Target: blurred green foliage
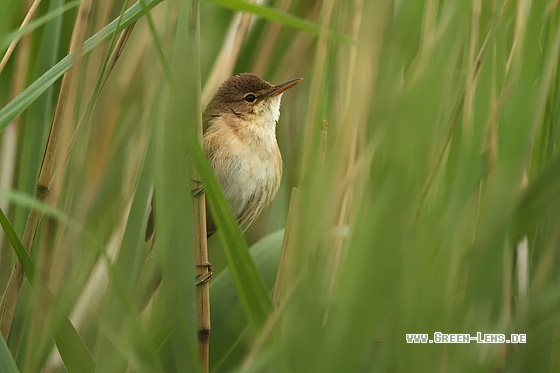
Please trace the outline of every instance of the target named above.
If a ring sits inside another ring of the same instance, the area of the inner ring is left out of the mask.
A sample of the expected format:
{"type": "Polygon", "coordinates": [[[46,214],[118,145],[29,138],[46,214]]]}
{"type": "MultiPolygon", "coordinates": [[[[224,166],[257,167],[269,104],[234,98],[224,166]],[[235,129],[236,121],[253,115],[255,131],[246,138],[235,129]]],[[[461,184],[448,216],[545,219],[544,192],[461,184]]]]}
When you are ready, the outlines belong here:
{"type": "MultiPolygon", "coordinates": [[[[0,76],[0,207],[20,235],[30,204],[21,194],[33,195],[48,130],[58,101],[61,75],[73,71],[71,104],[67,106],[49,203],[58,213],[47,212],[37,234],[32,255],[40,287],[24,282],[9,338],[0,348],[0,371],[63,371],[80,365],[101,371],[200,371],[197,359],[189,159],[195,161],[223,230],[208,242],[215,275],[211,288],[211,370],[217,372],[462,371],[555,372],[559,370],[560,292],[560,154],[560,4],[556,1],[455,1],[431,0],[271,1],[266,5],[235,1],[203,1],[200,5],[200,43],[193,36],[192,2],[147,0],[136,3],[92,2],[81,58],[69,57],[68,48],[77,13],[73,8],[30,31],[20,42],[0,76]],[[193,136],[200,105],[216,87],[215,74],[233,74],[251,70],[274,84],[300,75],[305,81],[284,95],[277,135],[284,162],[284,180],[275,201],[241,239],[193,136]],[[527,344],[407,344],[405,335],[438,333],[526,334],[527,344]],[[284,247],[291,252],[279,307],[270,310],[272,295],[291,190],[295,185],[301,191],[284,247]],[[135,29],[100,92],[101,72],[118,32],[136,21],[135,29]],[[161,205],[154,251],[143,241],[153,184],[161,205]],[[142,285],[148,280],[152,261],[161,268],[164,279],[146,311],[141,312],[142,285]],[[234,10],[256,12],[244,34],[234,10]],[[518,248],[523,239],[528,243],[528,257],[518,248]],[[54,299],[40,292],[47,285],[54,299]],[[253,260],[244,252],[249,245],[253,260]]],[[[31,3],[11,0],[1,2],[0,39],[13,38],[31,3]]],[[[17,255],[4,234],[0,235],[0,289],[4,289],[17,255]]],[[[40,5],[36,20],[64,6],[65,1],[49,0],[40,5]]]]}

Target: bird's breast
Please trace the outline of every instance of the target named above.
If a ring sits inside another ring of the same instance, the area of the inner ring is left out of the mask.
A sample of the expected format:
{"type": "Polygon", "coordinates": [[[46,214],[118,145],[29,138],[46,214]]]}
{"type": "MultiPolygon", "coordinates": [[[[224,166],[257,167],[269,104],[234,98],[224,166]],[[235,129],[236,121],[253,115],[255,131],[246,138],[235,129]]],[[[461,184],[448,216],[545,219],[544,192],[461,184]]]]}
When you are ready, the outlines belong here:
{"type": "Polygon", "coordinates": [[[248,225],[258,216],[274,197],[280,185],[282,172],[282,160],[275,136],[267,139],[240,139],[234,135],[223,141],[214,142],[209,138],[205,138],[205,149],[210,163],[229,203],[233,213],[240,225],[248,225]]]}

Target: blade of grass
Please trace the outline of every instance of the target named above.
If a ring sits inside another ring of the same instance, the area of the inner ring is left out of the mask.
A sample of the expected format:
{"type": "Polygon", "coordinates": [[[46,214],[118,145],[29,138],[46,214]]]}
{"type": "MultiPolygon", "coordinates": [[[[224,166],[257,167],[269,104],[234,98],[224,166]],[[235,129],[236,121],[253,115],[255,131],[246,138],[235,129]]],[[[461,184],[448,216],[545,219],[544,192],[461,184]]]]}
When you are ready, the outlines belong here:
{"type": "Polygon", "coordinates": [[[294,261],[296,246],[291,243],[293,237],[290,235],[294,233],[294,228],[297,224],[297,214],[299,202],[299,190],[296,188],[292,188],[285,232],[283,239],[280,261],[279,263],[274,292],[273,299],[275,306],[278,307],[282,298],[282,294],[285,289],[285,279],[290,274],[289,270],[294,261]]]}
{"type": "Polygon", "coordinates": [[[35,282],[34,281],[35,275],[36,270],[31,258],[23,246],[11,224],[6,216],[0,208],[0,224],[2,227],[7,238],[11,244],[18,258],[21,262],[24,268],[28,278],[31,283],[35,282]]]}
{"type": "MultiPolygon", "coordinates": [[[[35,81],[18,96],[0,110],[0,131],[22,112],[59,78],[72,67],[77,57],[73,51],[65,57],[48,71],[35,81]]],[[[143,2],[139,2],[135,4],[124,13],[122,19],[117,18],[94,35],[85,41],[81,48],[82,55],[86,55],[99,45],[114,35],[115,32],[121,32],[161,2],[163,0],[148,0],[143,2]]]]}
{"type": "Polygon", "coordinates": [[[45,24],[79,5],[80,0],[74,0],[58,8],[48,12],[48,13],[34,21],[27,23],[26,24],[27,18],[31,17],[35,14],[31,12],[35,9],[31,9],[19,29],[10,33],[1,40],[0,45],[0,50],[9,47],[0,63],[0,73],[1,73],[17,44],[22,37],[32,32],[45,24]]]}
{"type": "Polygon", "coordinates": [[[515,213],[515,241],[519,240],[524,235],[529,233],[534,230],[538,226],[540,219],[544,216],[554,216],[557,208],[560,204],[560,156],[556,155],[553,159],[549,160],[548,164],[534,181],[530,183],[520,200],[515,213]]]}
{"type": "Polygon", "coordinates": [[[7,373],[19,373],[19,371],[9,349],[4,340],[0,338],[0,371],[7,373]]]}
{"type": "MultiPolygon", "coordinates": [[[[3,198],[20,206],[25,207],[30,209],[35,208],[43,214],[51,217],[59,221],[75,231],[81,231],[85,228],[81,224],[59,210],[43,202],[37,200],[30,195],[24,192],[13,190],[0,189],[0,198],[3,198]]],[[[89,239],[95,239],[92,233],[88,231],[89,239]]],[[[98,247],[103,247],[100,243],[98,247]]]]}
{"type": "MultiPolygon", "coordinates": [[[[239,363],[246,353],[242,339],[243,331],[248,327],[248,320],[238,299],[235,295],[235,285],[228,267],[211,282],[212,319],[214,326],[211,339],[210,362],[211,371],[230,371],[239,363]],[[238,350],[239,345],[242,349],[238,350]]],[[[273,289],[280,259],[283,238],[285,230],[281,229],[266,236],[251,246],[249,250],[251,257],[255,262],[269,292],[273,289]]]]}
{"type": "MultiPolygon", "coordinates": [[[[29,106],[25,116],[20,118],[24,125],[20,127],[20,145],[17,150],[21,158],[21,164],[27,167],[21,167],[17,176],[17,189],[32,194],[36,183],[46,139],[53,110],[55,88],[53,84],[29,106]]],[[[46,24],[43,30],[37,57],[29,62],[33,70],[32,78],[36,79],[55,65],[59,57],[63,17],[59,16],[46,24]]],[[[22,232],[30,209],[16,208],[13,223],[17,232],[22,232]]],[[[63,0],[49,1],[49,10],[56,9],[63,5],[63,0]]],[[[21,86],[15,94],[19,94],[23,90],[21,86]]]]}
{"type": "MultiPolygon", "coordinates": [[[[193,284],[195,277],[195,232],[193,232],[193,201],[189,194],[191,180],[189,170],[187,138],[193,137],[194,142],[198,141],[194,130],[197,122],[199,81],[197,70],[196,45],[192,44],[194,31],[191,17],[193,13],[193,4],[181,1],[171,1],[168,10],[173,13],[173,25],[169,29],[170,34],[175,36],[170,41],[169,49],[157,30],[151,16],[147,16],[148,26],[157,55],[165,75],[164,88],[161,94],[163,102],[155,129],[155,169],[154,182],[156,235],[154,246],[154,253],[160,264],[162,280],[160,293],[166,304],[165,319],[173,325],[169,337],[160,349],[159,353],[164,363],[164,370],[193,371],[200,371],[202,366],[199,357],[197,339],[197,321],[196,290],[193,284]],[[189,69],[185,69],[185,61],[193,61],[189,69]],[[172,54],[172,58],[168,57],[169,50],[172,54]]],[[[160,307],[155,307],[155,311],[162,311],[160,307]]]]}
{"type": "Polygon", "coordinates": [[[145,154],[145,158],[136,183],[133,197],[124,232],[116,261],[110,270],[111,283],[107,293],[107,302],[102,313],[103,317],[103,326],[100,337],[100,346],[97,353],[97,361],[98,371],[123,371],[128,363],[135,368],[140,360],[149,371],[157,372],[162,371],[156,352],[148,348],[149,340],[145,334],[140,321],[140,309],[135,301],[135,291],[140,281],[142,266],[148,254],[147,250],[144,246],[143,230],[147,216],[146,211],[146,206],[151,190],[151,174],[153,170],[153,163],[150,157],[154,145],[150,144],[145,154]],[[132,335],[129,331],[135,331],[132,335]]]}
{"type": "Polygon", "coordinates": [[[247,245],[240,228],[236,223],[230,208],[199,144],[189,139],[191,154],[203,181],[207,198],[210,204],[210,208],[218,230],[218,235],[222,244],[236,288],[241,303],[253,329],[257,332],[261,329],[273,308],[272,301],[254,264],[249,255],[247,245]]]}
{"type": "Polygon", "coordinates": [[[14,40],[19,39],[24,36],[34,31],[45,24],[59,16],[76,7],[80,4],[81,0],[74,0],[76,1],[71,1],[64,5],[54,10],[50,11],[44,15],[16,30],[12,31],[2,38],[2,41],[0,41],[0,49],[7,48],[14,40]]]}
{"type": "MultiPolygon", "coordinates": [[[[2,72],[19,41],[19,37],[13,39],[10,44],[0,63],[0,73],[2,72]]],[[[20,28],[22,28],[29,23],[30,19],[34,16],[41,1],[42,0],[35,0],[31,6],[22,23],[20,28]]]]}
{"type": "MultiPolygon", "coordinates": [[[[72,72],[65,75],[62,82],[57,103],[44,152],[35,189],[35,196],[40,201],[46,201],[51,193],[55,166],[55,160],[59,147],[61,130],[68,127],[70,123],[64,120],[66,115],[66,109],[68,102],[75,98],[72,88],[74,88],[75,74],[72,72]]],[[[21,262],[17,261],[11,274],[0,304],[1,311],[0,326],[3,335],[7,340],[12,324],[16,306],[24,276],[24,271],[21,262]]],[[[78,50],[84,37],[89,13],[91,8],[87,0],[80,9],[73,30],[69,50],[73,51],[78,50]]],[[[29,213],[24,229],[22,242],[26,250],[31,253],[39,224],[42,218],[41,212],[33,208],[29,213]]]]}
{"type": "Polygon", "coordinates": [[[76,371],[91,372],[95,371],[95,364],[89,351],[74,327],[48,288],[41,283],[36,283],[35,278],[36,268],[31,258],[21,242],[11,224],[1,209],[0,209],[0,224],[13,247],[26,274],[32,286],[41,286],[46,293],[48,301],[53,305],[54,317],[53,321],[49,324],[50,330],[64,362],[69,371],[76,371]]]}
{"type": "MultiPolygon", "coordinates": [[[[265,5],[259,5],[239,0],[204,0],[204,1],[230,9],[243,12],[247,12],[271,21],[280,23],[290,27],[302,30],[314,35],[319,36],[321,32],[321,26],[314,23],[265,5]]],[[[329,33],[329,37],[334,40],[345,43],[358,43],[355,39],[350,36],[338,33],[331,30],[329,33]]]]}

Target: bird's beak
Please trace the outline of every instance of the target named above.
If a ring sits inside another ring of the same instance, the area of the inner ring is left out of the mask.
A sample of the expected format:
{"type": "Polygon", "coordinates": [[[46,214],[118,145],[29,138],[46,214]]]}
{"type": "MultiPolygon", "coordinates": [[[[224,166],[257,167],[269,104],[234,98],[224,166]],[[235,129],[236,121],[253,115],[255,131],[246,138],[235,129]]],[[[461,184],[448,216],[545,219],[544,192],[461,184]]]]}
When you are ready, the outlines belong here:
{"type": "Polygon", "coordinates": [[[280,94],[290,88],[301,82],[304,78],[296,78],[292,79],[277,85],[273,87],[272,88],[268,95],[268,97],[272,97],[280,94]]]}

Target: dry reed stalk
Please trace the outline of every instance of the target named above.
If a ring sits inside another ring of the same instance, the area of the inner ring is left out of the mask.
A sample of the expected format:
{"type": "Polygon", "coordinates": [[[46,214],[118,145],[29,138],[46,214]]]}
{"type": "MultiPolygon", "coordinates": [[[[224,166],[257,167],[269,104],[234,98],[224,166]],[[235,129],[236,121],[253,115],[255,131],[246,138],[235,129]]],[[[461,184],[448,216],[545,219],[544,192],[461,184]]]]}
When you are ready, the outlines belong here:
{"type": "MultiPolygon", "coordinates": [[[[420,203],[416,212],[415,221],[418,218],[423,207],[423,203],[425,200],[427,195],[431,188],[433,181],[450,143],[457,123],[463,108],[465,102],[466,86],[456,107],[449,126],[441,146],[434,162],[422,187],[420,203]]],[[[474,81],[477,76],[484,57],[486,52],[487,47],[493,34],[494,30],[491,28],[488,32],[471,69],[469,76],[469,81],[474,81]]],[[[506,0],[502,5],[497,19],[494,23],[498,24],[503,17],[506,10],[511,0],[506,0]]],[[[502,90],[507,93],[509,89],[507,86],[502,90]]],[[[497,105],[500,105],[501,100],[499,100],[497,105]]]]}
{"type": "MultiPolygon", "coordinates": [[[[356,68],[358,49],[357,45],[350,44],[348,54],[348,65],[346,77],[345,98],[342,123],[344,123],[345,129],[342,133],[342,140],[344,153],[340,155],[339,166],[336,171],[338,175],[333,178],[340,180],[348,180],[344,183],[338,183],[340,196],[335,199],[340,201],[339,208],[333,213],[338,215],[332,235],[334,239],[332,247],[328,254],[328,262],[326,271],[327,297],[332,295],[340,264],[343,246],[347,235],[344,228],[348,226],[354,200],[354,189],[358,174],[359,162],[359,156],[358,152],[362,150],[359,143],[360,138],[367,138],[364,134],[364,118],[369,114],[361,112],[360,108],[369,107],[360,100],[372,96],[369,87],[364,87],[364,81],[373,73],[367,69],[362,69],[358,72],[356,68]],[[356,96],[361,98],[355,100],[356,96]]],[[[351,34],[354,39],[359,40],[363,14],[363,0],[356,0],[352,10],[351,34]]],[[[368,66],[372,70],[377,70],[379,55],[374,47],[366,53],[362,53],[361,60],[365,60],[370,62],[361,61],[363,65],[368,66]]],[[[320,163],[325,164],[327,141],[327,123],[324,121],[320,163]]],[[[382,31],[378,28],[373,35],[381,35],[382,31]]],[[[381,28],[384,23],[380,20],[378,24],[381,28]]]]}
{"type": "Polygon", "coordinates": [[[289,207],[288,210],[286,227],[284,235],[280,258],[273,297],[273,302],[276,307],[279,307],[282,294],[285,288],[285,281],[289,266],[294,263],[294,259],[296,255],[295,248],[297,247],[292,243],[295,226],[296,228],[297,213],[299,209],[299,190],[296,188],[292,188],[289,207]]]}
{"type": "MultiPolygon", "coordinates": [[[[421,191],[420,203],[416,211],[415,220],[419,217],[423,207],[423,203],[430,190],[436,174],[442,161],[453,136],[454,131],[460,117],[465,101],[466,90],[465,88],[455,109],[454,113],[444,139],[434,162],[429,172],[421,191]]],[[[490,32],[481,47],[469,79],[472,80],[476,79],[478,72],[486,51],[486,48],[490,39],[490,32]]]]}
{"type": "MultiPolygon", "coordinates": [[[[197,107],[197,135],[201,143],[203,131],[201,115],[202,100],[210,96],[210,92],[215,90],[220,83],[232,74],[235,63],[248,30],[252,15],[248,14],[237,15],[233,20],[219,55],[213,67],[209,78],[204,87],[201,97],[198,88],[197,107]]],[[[194,213],[195,260],[198,270],[198,278],[207,280],[211,275],[211,269],[208,255],[206,231],[206,201],[203,193],[195,198],[193,205],[194,213]]],[[[198,340],[199,346],[199,358],[204,371],[209,371],[209,338],[211,326],[210,317],[210,307],[209,284],[206,280],[197,285],[196,294],[198,340]]],[[[199,14],[198,1],[192,3],[191,24],[191,30],[194,34],[194,39],[197,69],[200,73],[199,58],[200,32],[199,23],[199,14]]],[[[196,180],[199,178],[197,173],[193,166],[191,173],[192,178],[196,180]]],[[[200,74],[198,72],[196,86],[201,87],[200,74]]]]}
{"type": "MultiPolygon", "coordinates": [[[[99,259],[93,269],[83,291],[73,307],[69,317],[72,323],[77,330],[81,330],[83,325],[88,321],[88,317],[92,315],[92,309],[95,308],[92,304],[92,299],[102,299],[106,292],[109,281],[109,271],[107,259],[112,263],[116,258],[120,248],[132,202],[132,197],[128,202],[120,218],[119,223],[107,245],[107,257],[99,259]]],[[[106,83],[132,32],[136,22],[125,29],[120,35],[112,51],[104,74],[96,94],[96,99],[98,99],[106,83]]],[[[53,347],[49,356],[47,364],[47,370],[52,371],[59,371],[63,363],[57,349],[53,347]]],[[[67,163],[78,132],[82,125],[87,119],[82,117],[78,123],[71,137],[69,146],[64,161],[64,165],[67,163]]],[[[129,81],[133,78],[130,75],[129,81]]]]}
{"type": "MultiPolygon", "coordinates": [[[[239,371],[250,371],[256,359],[260,356],[262,351],[273,332],[275,327],[279,322],[284,314],[289,300],[293,295],[298,284],[302,277],[301,272],[290,285],[281,289],[282,297],[282,301],[272,313],[261,330],[255,342],[251,347],[251,349],[245,358],[239,371]]],[[[297,192],[296,188],[292,189],[297,192]]],[[[247,332],[248,328],[243,333],[247,332]]]]}
{"type": "MultiPolygon", "coordinates": [[[[200,280],[197,284],[195,294],[197,313],[197,328],[199,352],[199,361],[204,372],[209,372],[209,339],[211,326],[210,321],[210,308],[209,281],[212,273],[208,255],[207,240],[206,213],[206,201],[204,193],[203,193],[194,198],[193,207],[195,250],[195,262],[198,270],[197,275],[200,280]]],[[[200,89],[201,85],[200,62],[200,24],[199,1],[192,1],[189,25],[189,34],[192,57],[193,78],[196,107],[196,132],[199,143],[202,144],[203,129],[202,120],[202,109],[200,103],[200,89]]],[[[191,167],[191,177],[197,181],[200,177],[196,171],[195,167],[191,167]]]]}
{"type": "MultiPolygon", "coordinates": [[[[128,40],[137,22],[134,22],[124,30],[121,33],[115,44],[108,61],[107,66],[96,94],[94,101],[98,100],[105,85],[110,75],[128,40]]],[[[82,127],[90,118],[88,117],[91,113],[95,104],[93,101],[90,107],[91,110],[86,110],[78,122],[71,135],[69,141],[69,145],[67,148],[66,155],[62,161],[64,166],[68,163],[76,138],[82,127]]]]}
{"type": "MultiPolygon", "coordinates": [[[[209,372],[209,337],[211,328],[210,317],[210,306],[209,283],[206,279],[210,280],[211,270],[208,255],[206,231],[206,203],[204,193],[196,197],[193,202],[194,216],[195,260],[198,270],[198,278],[205,279],[196,285],[197,322],[199,353],[199,359],[204,372],[209,372]]],[[[193,176],[198,176],[194,172],[193,176]]]]}
{"type": "MultiPolygon", "coordinates": [[[[16,160],[17,142],[18,137],[17,130],[19,119],[18,117],[17,119],[8,125],[2,133],[0,147],[0,158],[3,162],[0,166],[0,189],[8,189],[12,187],[16,160]]],[[[7,273],[7,272],[11,266],[11,249],[8,245],[5,253],[4,250],[4,231],[0,229],[0,258],[5,259],[0,261],[0,273],[7,273]]],[[[8,216],[10,203],[8,201],[0,201],[0,208],[8,216]]],[[[2,275],[0,278],[0,283],[3,283],[4,279],[2,275]]]]}
{"type": "MultiPolygon", "coordinates": [[[[11,42],[9,46],[0,63],[0,73],[2,72],[16,47],[21,37],[18,37],[11,42]]],[[[35,0],[31,6],[29,10],[21,24],[20,29],[26,26],[31,20],[35,14],[42,0],[35,0]]]]}
{"type": "Polygon", "coordinates": [[[97,93],[98,96],[105,85],[109,76],[117,62],[123,51],[136,24],[136,22],[134,22],[124,30],[121,33],[115,44],[114,48],[107,64],[107,67],[104,73],[100,87],[97,93]]]}
{"type": "Polygon", "coordinates": [[[307,127],[304,139],[304,149],[308,150],[304,154],[300,174],[300,179],[303,179],[304,175],[309,174],[309,170],[314,156],[311,151],[316,148],[312,145],[315,143],[317,126],[316,125],[320,99],[324,74],[329,47],[329,34],[331,18],[334,6],[334,0],[323,1],[321,7],[320,22],[321,26],[315,54],[315,61],[311,83],[311,89],[308,107],[308,111],[305,122],[307,127]]]}
{"type": "MultiPolygon", "coordinates": [[[[11,188],[15,174],[15,170],[18,136],[18,129],[20,117],[17,117],[9,124],[1,134],[0,155],[0,159],[2,163],[0,166],[0,188],[5,189],[11,188]]],[[[10,98],[12,99],[22,92],[25,87],[25,82],[30,59],[31,37],[26,34],[21,40],[20,48],[18,49],[14,66],[14,80],[10,90],[10,98]]],[[[3,253],[4,242],[5,243],[3,230],[0,230],[0,274],[0,283],[3,284],[7,281],[12,261],[12,247],[6,246],[9,252],[3,253]]],[[[0,207],[9,217],[9,202],[0,201],[0,207]]]]}
{"type": "MultiPolygon", "coordinates": [[[[65,120],[66,114],[66,106],[70,97],[72,83],[79,67],[77,62],[63,77],[58,100],[50,130],[39,173],[35,196],[40,202],[48,202],[49,195],[52,189],[55,170],[55,166],[61,132],[66,124],[70,124],[65,120]]],[[[23,267],[18,259],[11,275],[0,304],[0,330],[5,340],[8,337],[14,315],[17,302],[24,275],[23,267]]],[[[91,0],[84,0],[79,9],[69,48],[70,52],[77,50],[84,39],[88,17],[91,7],[91,0]]],[[[31,253],[36,232],[42,217],[42,213],[34,207],[28,216],[23,235],[22,244],[27,251],[31,253]]],[[[77,57],[81,53],[76,53],[77,57]]]]}

